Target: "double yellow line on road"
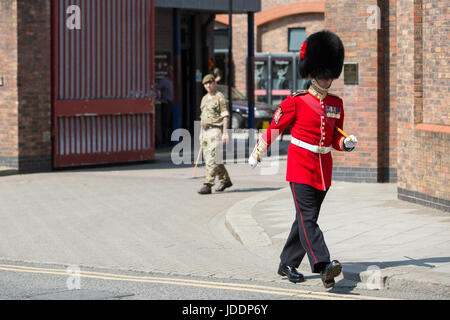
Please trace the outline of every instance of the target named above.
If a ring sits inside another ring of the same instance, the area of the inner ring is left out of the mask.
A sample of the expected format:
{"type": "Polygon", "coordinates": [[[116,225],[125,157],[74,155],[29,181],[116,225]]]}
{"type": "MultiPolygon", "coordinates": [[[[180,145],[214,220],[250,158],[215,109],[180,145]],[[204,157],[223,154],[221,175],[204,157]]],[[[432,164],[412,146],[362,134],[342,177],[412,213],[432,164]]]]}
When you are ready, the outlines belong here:
{"type": "MultiPolygon", "coordinates": [[[[389,300],[386,298],[373,297],[367,296],[343,294],[339,294],[327,292],[317,292],[294,289],[289,289],[259,285],[255,285],[232,283],[223,283],[208,281],[181,279],[158,277],[136,276],[86,271],[85,271],[76,274],[81,278],[86,278],[144,283],[152,283],[185,286],[197,287],[215,289],[241,291],[295,297],[312,299],[333,300],[389,300]]],[[[0,264],[0,270],[7,271],[29,273],[46,274],[73,277],[74,273],[68,271],[63,269],[52,269],[12,265],[4,265],[0,264]]]]}

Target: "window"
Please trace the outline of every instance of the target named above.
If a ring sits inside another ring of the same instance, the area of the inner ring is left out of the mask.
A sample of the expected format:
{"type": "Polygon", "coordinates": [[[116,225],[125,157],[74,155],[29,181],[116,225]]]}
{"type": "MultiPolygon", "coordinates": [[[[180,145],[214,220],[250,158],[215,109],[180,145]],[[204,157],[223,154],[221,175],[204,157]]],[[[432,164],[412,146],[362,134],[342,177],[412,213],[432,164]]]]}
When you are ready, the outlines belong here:
{"type": "Polygon", "coordinates": [[[288,51],[291,52],[297,52],[299,51],[302,44],[305,41],[306,37],[306,32],[305,28],[289,28],[288,31],[288,51]]]}
{"type": "Polygon", "coordinates": [[[229,41],[228,40],[228,30],[226,29],[217,29],[215,30],[214,31],[214,48],[215,52],[222,52],[226,51],[228,52],[229,41]]]}

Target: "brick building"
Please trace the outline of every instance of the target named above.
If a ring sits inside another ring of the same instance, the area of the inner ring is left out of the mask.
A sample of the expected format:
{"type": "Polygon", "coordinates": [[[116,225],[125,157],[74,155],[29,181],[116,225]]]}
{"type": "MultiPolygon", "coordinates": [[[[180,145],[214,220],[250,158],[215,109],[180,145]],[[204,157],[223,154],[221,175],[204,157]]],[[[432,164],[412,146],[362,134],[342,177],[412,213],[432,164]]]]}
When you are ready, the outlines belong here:
{"type": "MultiPolygon", "coordinates": [[[[401,1],[348,0],[326,1],[261,0],[261,11],[255,14],[256,52],[288,52],[289,42],[288,36],[290,28],[305,28],[307,35],[324,28],[337,33],[343,41],[346,52],[345,62],[357,64],[358,76],[356,84],[344,84],[344,73],[333,85],[332,90],[343,98],[346,112],[345,131],[357,135],[359,141],[358,150],[350,154],[334,153],[334,179],[349,181],[384,182],[398,182],[398,198],[450,211],[449,163],[450,131],[449,102],[449,67],[448,58],[450,29],[448,15],[448,6],[445,0],[422,1],[407,0],[401,1]]],[[[246,92],[246,76],[245,69],[246,51],[240,47],[246,40],[247,23],[244,16],[233,15],[233,60],[235,67],[234,82],[239,91],[246,92]]],[[[219,27],[226,27],[228,23],[227,16],[218,15],[215,20],[219,27]]]]}
{"type": "MultiPolygon", "coordinates": [[[[385,182],[397,182],[399,198],[450,211],[449,168],[450,158],[449,77],[450,73],[448,59],[450,31],[447,2],[443,0],[386,0],[337,0],[311,1],[261,0],[260,5],[253,2],[255,29],[255,47],[257,52],[288,52],[290,48],[290,30],[305,30],[305,36],[324,28],[337,33],[343,41],[346,51],[345,62],[357,67],[357,81],[351,85],[344,81],[344,73],[333,85],[332,90],[343,98],[346,111],[345,131],[357,135],[359,142],[357,150],[350,154],[334,153],[334,179],[350,181],[385,182]]],[[[48,171],[54,169],[55,145],[52,94],[55,87],[52,58],[52,1],[40,0],[33,1],[1,0],[0,5],[0,165],[15,168],[22,172],[48,171]]],[[[226,2],[210,1],[172,1],[156,1],[156,51],[169,53],[175,59],[173,40],[175,26],[184,30],[180,37],[195,36],[179,40],[187,45],[181,49],[179,76],[183,69],[195,82],[197,73],[203,74],[208,68],[207,58],[211,58],[211,37],[203,35],[202,31],[216,15],[216,23],[225,28],[228,22],[226,2]],[[174,22],[174,8],[180,10],[180,25],[174,22]]],[[[241,92],[246,92],[247,17],[245,5],[251,2],[234,0],[237,9],[233,11],[233,40],[234,84],[241,92]]],[[[181,93],[179,102],[184,110],[194,110],[202,85],[195,84],[187,93],[181,93]]],[[[197,115],[192,113],[181,120],[180,125],[188,126],[197,115]]],[[[73,3],[85,3],[86,0],[74,0],[73,3]]]]}
{"type": "MultiPolygon", "coordinates": [[[[324,29],[325,1],[319,1],[261,0],[261,12],[255,13],[255,51],[260,52],[281,53],[289,51],[289,29],[302,28],[309,34],[324,29]]],[[[232,19],[233,29],[233,41],[232,45],[233,49],[234,75],[234,81],[236,88],[242,92],[245,92],[246,86],[246,44],[247,16],[240,14],[235,14],[232,19]]],[[[215,28],[225,28],[228,24],[228,15],[216,15],[216,21],[219,25],[215,28]]]]}
{"type": "MultiPolygon", "coordinates": [[[[160,57],[166,57],[164,62],[174,66],[173,128],[187,128],[193,133],[194,121],[199,115],[198,105],[204,93],[200,78],[208,71],[208,59],[213,53],[213,23],[215,14],[228,13],[228,4],[222,1],[196,0],[47,0],[27,1],[23,0],[0,0],[0,167],[11,168],[22,173],[48,171],[55,168],[81,165],[149,160],[154,156],[155,144],[156,99],[154,91],[156,63],[160,57]]],[[[260,11],[260,0],[248,0],[235,3],[232,14],[260,11]]]]}
{"type": "Polygon", "coordinates": [[[51,157],[52,153],[51,136],[51,64],[49,58],[51,54],[50,7],[42,0],[37,0],[32,8],[23,1],[0,1],[0,76],[2,83],[0,90],[0,165],[17,168],[21,162],[22,169],[32,167],[37,171],[51,170],[51,157]]]}

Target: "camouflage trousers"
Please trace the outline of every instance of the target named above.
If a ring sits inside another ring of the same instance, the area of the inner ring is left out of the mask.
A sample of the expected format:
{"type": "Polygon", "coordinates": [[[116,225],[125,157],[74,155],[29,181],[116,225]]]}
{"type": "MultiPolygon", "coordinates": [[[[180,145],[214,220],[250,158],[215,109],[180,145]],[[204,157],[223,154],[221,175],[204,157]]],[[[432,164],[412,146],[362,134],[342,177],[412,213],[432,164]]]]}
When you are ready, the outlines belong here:
{"type": "Polygon", "coordinates": [[[203,131],[202,141],[203,155],[206,167],[206,176],[203,183],[211,186],[215,184],[215,178],[218,177],[219,182],[224,183],[230,181],[230,178],[226,169],[223,163],[222,150],[223,152],[222,139],[222,132],[220,128],[210,128],[203,131]]]}

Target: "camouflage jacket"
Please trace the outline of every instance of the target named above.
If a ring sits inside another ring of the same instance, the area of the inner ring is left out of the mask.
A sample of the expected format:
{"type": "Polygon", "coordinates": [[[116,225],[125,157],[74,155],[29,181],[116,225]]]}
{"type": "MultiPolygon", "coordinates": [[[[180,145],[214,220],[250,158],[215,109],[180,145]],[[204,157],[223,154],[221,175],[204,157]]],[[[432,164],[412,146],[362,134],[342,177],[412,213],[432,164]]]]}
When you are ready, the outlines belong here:
{"type": "Polygon", "coordinates": [[[222,93],[217,90],[214,95],[207,94],[202,98],[200,106],[201,112],[201,124],[204,129],[207,126],[215,126],[219,127],[223,126],[223,120],[225,117],[229,117],[228,102],[222,93]]]}

